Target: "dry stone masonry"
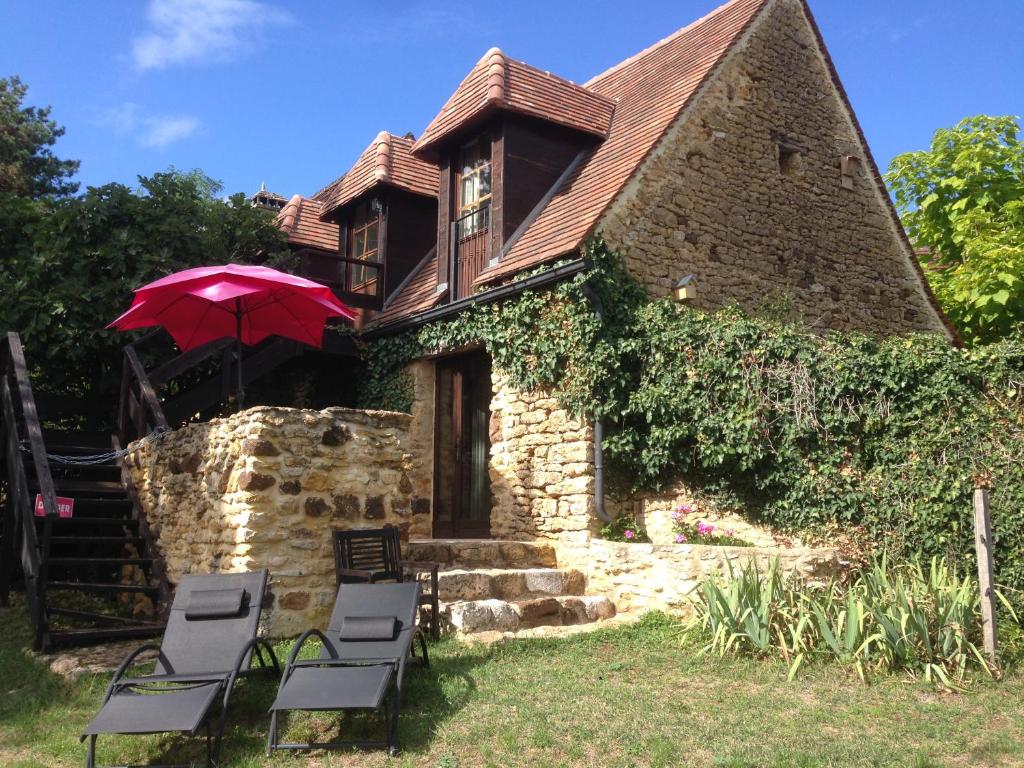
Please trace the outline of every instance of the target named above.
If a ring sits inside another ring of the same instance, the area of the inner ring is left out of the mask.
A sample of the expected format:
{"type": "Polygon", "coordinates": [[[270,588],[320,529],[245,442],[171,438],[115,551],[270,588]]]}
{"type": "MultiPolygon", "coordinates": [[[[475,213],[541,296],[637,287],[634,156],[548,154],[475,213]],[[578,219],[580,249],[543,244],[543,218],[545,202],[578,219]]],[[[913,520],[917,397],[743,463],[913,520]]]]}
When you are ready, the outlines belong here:
{"type": "Polygon", "coordinates": [[[812,328],[861,330],[874,333],[945,332],[885,200],[872,175],[866,150],[832,81],[799,0],[783,0],[775,4],[738,45],[662,141],[598,227],[610,245],[623,255],[630,270],[654,296],[667,296],[678,279],[692,273],[697,283],[696,307],[713,309],[734,301],[749,311],[759,311],[783,298],[812,328]]]}
{"type": "Polygon", "coordinates": [[[404,537],[429,537],[431,514],[429,469],[424,451],[411,436],[410,415],[334,408],[321,411],[258,407],[227,418],[187,425],[153,443],[136,444],[129,460],[133,481],[173,583],[186,573],[233,572],[266,568],[272,573],[268,619],[273,636],[295,634],[307,627],[323,625],[333,601],[334,585],[331,533],[332,528],[376,528],[389,523],[400,527],[404,537]]]}
{"type": "Polygon", "coordinates": [[[490,471],[492,499],[491,532],[495,538],[519,540],[546,539],[583,543],[590,537],[595,523],[593,511],[594,478],[593,433],[589,423],[570,415],[547,393],[519,393],[509,385],[507,376],[493,371],[490,437],[491,444],[490,471]]]}

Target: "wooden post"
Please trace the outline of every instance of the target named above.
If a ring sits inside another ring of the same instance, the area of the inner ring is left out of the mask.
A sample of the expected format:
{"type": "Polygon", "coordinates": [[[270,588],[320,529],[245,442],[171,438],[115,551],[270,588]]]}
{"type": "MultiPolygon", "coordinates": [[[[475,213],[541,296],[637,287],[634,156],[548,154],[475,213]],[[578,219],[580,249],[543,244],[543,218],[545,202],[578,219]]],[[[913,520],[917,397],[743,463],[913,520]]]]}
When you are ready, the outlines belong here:
{"type": "Polygon", "coordinates": [[[979,584],[981,597],[982,625],[984,646],[985,652],[991,664],[996,666],[996,608],[993,584],[993,560],[989,506],[989,490],[979,488],[973,492],[975,544],[978,563],[979,584]]]}

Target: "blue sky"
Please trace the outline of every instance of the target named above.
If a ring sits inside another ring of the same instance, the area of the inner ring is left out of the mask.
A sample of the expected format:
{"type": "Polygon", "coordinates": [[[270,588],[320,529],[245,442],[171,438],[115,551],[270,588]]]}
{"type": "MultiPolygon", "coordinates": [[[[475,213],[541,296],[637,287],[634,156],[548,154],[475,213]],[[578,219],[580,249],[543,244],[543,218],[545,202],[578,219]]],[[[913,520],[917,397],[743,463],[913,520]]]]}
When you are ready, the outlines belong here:
{"type": "MultiPolygon", "coordinates": [[[[312,193],[344,171],[379,130],[420,133],[464,75],[487,49],[496,44],[511,56],[581,82],[701,16],[719,3],[714,0],[604,1],[517,0],[492,3],[456,3],[373,0],[310,0],[290,3],[255,0],[0,0],[0,76],[17,73],[30,85],[29,103],[54,106],[54,117],[68,129],[57,154],[82,160],[80,180],[88,186],[114,181],[133,183],[136,176],[169,167],[200,168],[225,183],[225,191],[254,191],[262,181],[281,194],[312,193]]],[[[894,154],[926,146],[933,130],[972,114],[1024,114],[1024,0],[809,0],[876,158],[883,169],[894,154]]]]}

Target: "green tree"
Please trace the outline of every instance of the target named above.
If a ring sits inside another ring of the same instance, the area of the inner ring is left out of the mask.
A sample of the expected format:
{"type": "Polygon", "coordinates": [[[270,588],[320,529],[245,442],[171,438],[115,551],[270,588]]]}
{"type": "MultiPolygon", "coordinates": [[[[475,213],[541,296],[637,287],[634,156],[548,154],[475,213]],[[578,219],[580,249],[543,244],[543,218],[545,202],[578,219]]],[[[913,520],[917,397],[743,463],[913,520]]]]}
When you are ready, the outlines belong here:
{"type": "Polygon", "coordinates": [[[40,108],[22,105],[28,88],[17,75],[9,78],[0,78],[0,192],[36,199],[48,196],[64,196],[74,194],[80,185],[69,180],[78,170],[80,162],[57,158],[50,149],[66,130],[50,118],[51,107],[40,108]]]}
{"type": "Polygon", "coordinates": [[[1005,336],[1014,325],[1024,320],[1024,147],[1018,138],[1019,128],[1016,116],[980,116],[966,118],[953,127],[936,130],[929,150],[904,153],[893,159],[885,179],[893,192],[902,220],[915,244],[930,249],[922,262],[940,304],[968,342],[986,342],[1005,336]]]}
{"type": "Polygon", "coordinates": [[[129,306],[134,288],[178,270],[200,265],[233,262],[266,264],[289,269],[294,266],[283,234],[274,224],[273,216],[250,205],[242,193],[223,200],[215,196],[221,185],[200,172],[171,171],[140,178],[137,190],[116,183],[89,189],[85,194],[43,206],[26,199],[0,195],[0,244],[6,256],[0,260],[0,278],[4,299],[0,304],[0,329],[20,332],[38,389],[87,395],[113,410],[123,347],[132,336],[104,330],[105,325],[129,306]]]}

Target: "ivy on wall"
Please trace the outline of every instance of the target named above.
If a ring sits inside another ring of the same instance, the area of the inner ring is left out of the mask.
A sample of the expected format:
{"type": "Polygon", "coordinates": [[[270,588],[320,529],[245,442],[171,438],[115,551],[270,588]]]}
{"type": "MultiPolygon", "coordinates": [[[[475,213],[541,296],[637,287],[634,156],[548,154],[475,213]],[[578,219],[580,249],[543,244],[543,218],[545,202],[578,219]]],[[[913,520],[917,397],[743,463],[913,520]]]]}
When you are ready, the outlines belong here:
{"type": "Polygon", "coordinates": [[[855,333],[812,334],[799,326],[746,316],[735,308],[705,314],[667,299],[650,300],[598,238],[586,248],[594,269],[545,290],[527,292],[503,302],[472,307],[455,317],[368,344],[365,406],[409,410],[412,384],[401,371],[407,363],[425,353],[483,341],[495,364],[518,390],[547,389],[572,413],[606,419],[605,452],[612,485],[619,492],[664,488],[681,481],[718,503],[785,530],[803,531],[825,527],[854,528],[897,552],[942,553],[967,559],[972,551],[971,492],[977,483],[992,484],[997,566],[1002,584],[1024,590],[1024,348],[1019,337],[971,349],[954,348],[940,337],[925,335],[876,339],[855,333]],[[599,304],[604,310],[603,322],[594,312],[599,304]]]}

